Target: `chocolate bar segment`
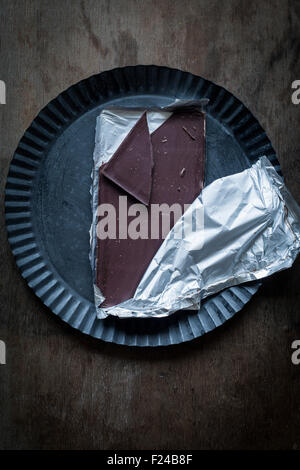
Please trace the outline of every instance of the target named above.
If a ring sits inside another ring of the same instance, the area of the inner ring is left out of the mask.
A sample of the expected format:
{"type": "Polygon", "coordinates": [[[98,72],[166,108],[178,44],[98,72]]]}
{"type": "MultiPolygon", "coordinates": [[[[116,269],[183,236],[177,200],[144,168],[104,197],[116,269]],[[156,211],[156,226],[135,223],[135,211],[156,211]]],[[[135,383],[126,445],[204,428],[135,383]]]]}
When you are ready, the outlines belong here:
{"type": "MultiPolygon", "coordinates": [[[[151,215],[152,205],[165,203],[170,206],[175,203],[180,204],[183,213],[184,204],[191,204],[203,188],[205,158],[205,118],[203,113],[196,113],[176,112],[151,134],[151,143],[145,113],[131,132],[124,140],[110,161],[102,166],[99,171],[99,185],[98,204],[111,203],[115,208],[117,216],[116,239],[97,240],[97,254],[96,281],[105,299],[100,307],[108,307],[116,305],[132,297],[141,279],[153,257],[163,241],[163,233],[159,226],[159,233],[157,238],[152,238],[151,215]],[[134,208],[141,201],[148,204],[143,216],[144,224],[147,228],[148,238],[124,238],[124,219],[128,227],[135,217],[125,214],[126,209],[134,208]],[[139,158],[138,172],[140,179],[136,189],[137,177],[135,172],[133,179],[130,169],[139,158]],[[120,201],[120,196],[127,196],[127,208],[119,207],[120,201]],[[122,234],[118,226],[122,218],[123,223],[122,234]]],[[[173,217],[170,222],[171,229],[176,221],[173,217]]]]}
{"type": "Polygon", "coordinates": [[[200,193],[203,187],[205,159],[204,113],[196,113],[177,112],[167,119],[164,124],[151,134],[154,165],[152,184],[151,204],[159,203],[166,203],[171,205],[175,202],[181,204],[183,209],[184,204],[190,204],[200,193]]]}

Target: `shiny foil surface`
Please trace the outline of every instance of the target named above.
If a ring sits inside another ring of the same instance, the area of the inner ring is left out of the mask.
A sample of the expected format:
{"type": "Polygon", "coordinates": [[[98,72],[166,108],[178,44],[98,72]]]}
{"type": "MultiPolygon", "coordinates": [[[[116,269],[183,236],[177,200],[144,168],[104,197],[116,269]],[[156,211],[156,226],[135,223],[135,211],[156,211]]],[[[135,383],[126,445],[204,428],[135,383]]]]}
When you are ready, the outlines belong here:
{"type": "MultiPolygon", "coordinates": [[[[96,307],[98,318],[104,318],[111,314],[120,317],[164,317],[182,309],[196,310],[201,306],[201,300],[226,288],[249,281],[261,279],[283,269],[290,267],[299,252],[300,244],[300,209],[267,157],[263,156],[252,167],[242,172],[218,179],[206,187],[177,222],[166,238],[147,269],[135,292],[133,298],[115,306],[106,308],[96,307]]],[[[141,110],[109,110],[102,112],[97,122],[94,158],[94,175],[101,164],[109,160],[118,146],[139,118],[141,110]]],[[[93,179],[92,193],[93,197],[93,224],[91,228],[91,263],[95,263],[97,194],[98,183],[95,175],[93,179]]],[[[163,110],[152,110],[147,116],[150,133],[171,114],[163,110]]],[[[95,304],[99,305],[104,299],[99,289],[94,285],[95,304]]]]}

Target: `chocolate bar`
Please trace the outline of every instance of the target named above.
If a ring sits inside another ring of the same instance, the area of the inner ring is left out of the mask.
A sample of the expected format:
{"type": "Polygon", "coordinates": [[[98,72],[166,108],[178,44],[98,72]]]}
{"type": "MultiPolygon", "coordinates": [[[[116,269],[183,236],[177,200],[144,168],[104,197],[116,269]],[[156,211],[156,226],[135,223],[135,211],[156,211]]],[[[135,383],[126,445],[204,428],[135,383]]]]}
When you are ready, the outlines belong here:
{"type": "MultiPolygon", "coordinates": [[[[203,187],[205,159],[205,115],[200,112],[176,111],[167,120],[150,135],[148,128],[146,111],[140,118],[109,161],[100,167],[99,176],[98,205],[111,204],[116,212],[115,238],[97,239],[96,283],[105,298],[100,307],[104,308],[116,305],[132,297],[141,279],[153,257],[159,248],[165,236],[162,229],[162,215],[160,215],[159,226],[154,226],[152,210],[154,206],[166,204],[170,207],[176,202],[184,212],[185,204],[191,204],[200,193],[203,187]],[[139,213],[141,237],[134,239],[127,235],[131,225],[136,218],[139,213]]],[[[170,230],[176,221],[175,214],[171,213],[170,230]]]]}

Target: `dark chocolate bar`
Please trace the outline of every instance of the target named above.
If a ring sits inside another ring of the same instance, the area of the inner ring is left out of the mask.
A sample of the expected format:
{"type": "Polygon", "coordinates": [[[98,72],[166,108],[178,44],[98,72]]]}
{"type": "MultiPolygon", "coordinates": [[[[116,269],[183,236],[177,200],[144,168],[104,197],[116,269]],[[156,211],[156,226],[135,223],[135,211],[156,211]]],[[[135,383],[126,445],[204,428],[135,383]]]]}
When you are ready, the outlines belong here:
{"type": "MultiPolygon", "coordinates": [[[[175,203],[179,203],[183,211],[184,205],[192,203],[203,188],[205,157],[205,118],[203,113],[194,112],[190,113],[181,111],[173,114],[157,129],[150,136],[145,112],[114,154],[110,161],[102,166],[99,171],[99,183],[98,204],[110,203],[114,206],[117,214],[116,239],[97,240],[96,282],[105,298],[102,307],[114,306],[132,297],[151,260],[162,243],[164,234],[159,226],[159,234],[151,224],[151,215],[152,205],[165,203],[170,206],[175,203]],[[147,227],[148,238],[124,238],[124,231],[137,216],[125,214],[126,209],[119,208],[120,196],[127,196],[127,209],[136,208],[135,204],[148,204],[142,206],[145,210],[143,214],[143,235],[147,227]],[[156,233],[156,238],[151,238],[152,233],[156,233]],[[119,221],[122,227],[120,232],[119,221]]],[[[170,229],[176,221],[172,216],[170,225],[170,229]]]]}

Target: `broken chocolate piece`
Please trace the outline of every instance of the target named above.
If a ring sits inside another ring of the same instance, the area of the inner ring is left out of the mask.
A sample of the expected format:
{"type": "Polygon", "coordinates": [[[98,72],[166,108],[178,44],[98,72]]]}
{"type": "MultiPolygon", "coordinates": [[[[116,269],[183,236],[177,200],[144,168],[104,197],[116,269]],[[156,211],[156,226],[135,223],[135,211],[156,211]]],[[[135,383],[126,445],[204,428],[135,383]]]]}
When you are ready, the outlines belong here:
{"type": "Polygon", "coordinates": [[[153,166],[152,149],[148,127],[146,113],[146,111],[141,117],[121,144],[111,159],[102,171],[103,174],[114,183],[131,195],[144,204],[148,205],[150,197],[152,182],[152,170],[153,166]]]}
{"type": "MultiPolygon", "coordinates": [[[[160,225],[157,238],[150,237],[153,232],[151,225],[151,209],[153,204],[166,204],[170,206],[175,203],[179,203],[183,211],[184,205],[192,203],[199,194],[203,187],[205,155],[204,114],[196,113],[176,112],[151,134],[152,153],[149,149],[150,140],[145,113],[142,117],[124,140],[110,161],[102,166],[99,171],[99,185],[98,204],[110,203],[114,206],[117,214],[117,221],[126,220],[126,229],[136,217],[126,214],[124,208],[119,206],[121,196],[127,196],[127,202],[128,210],[135,208],[138,200],[148,204],[147,210],[144,214],[143,227],[147,227],[148,238],[124,238],[124,233],[120,233],[120,224],[117,228],[116,239],[97,240],[97,251],[96,282],[106,300],[100,306],[104,308],[116,305],[132,297],[144,273],[165,238],[160,225]],[[131,173],[130,169],[139,158],[138,173],[131,173]],[[189,134],[192,128],[194,140],[189,134]],[[183,132],[183,124],[188,132],[183,132]],[[154,165],[152,169],[152,158],[154,165]],[[185,178],[181,177],[186,173],[185,178]]],[[[170,229],[176,221],[173,213],[171,214],[170,229]]]]}

